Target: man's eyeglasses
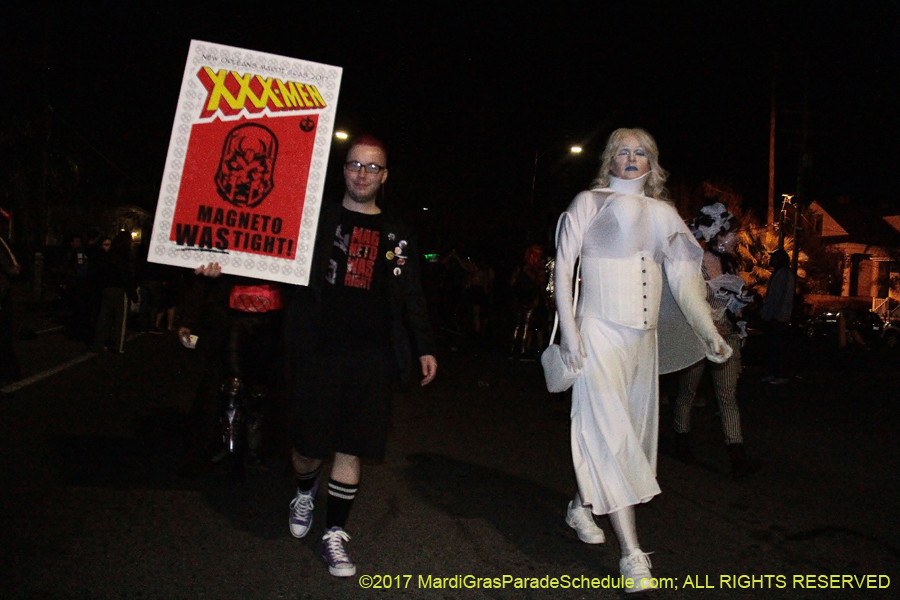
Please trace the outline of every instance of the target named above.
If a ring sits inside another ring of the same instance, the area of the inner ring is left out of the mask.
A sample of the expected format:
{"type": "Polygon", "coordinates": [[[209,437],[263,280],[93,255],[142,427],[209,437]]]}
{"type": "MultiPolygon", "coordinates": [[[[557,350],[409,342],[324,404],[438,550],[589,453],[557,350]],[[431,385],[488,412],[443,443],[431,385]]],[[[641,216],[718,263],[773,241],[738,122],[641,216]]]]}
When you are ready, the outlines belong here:
{"type": "Polygon", "coordinates": [[[350,172],[358,173],[359,171],[364,169],[367,174],[378,174],[387,167],[372,163],[370,164],[363,164],[357,161],[347,161],[344,166],[350,172]]]}

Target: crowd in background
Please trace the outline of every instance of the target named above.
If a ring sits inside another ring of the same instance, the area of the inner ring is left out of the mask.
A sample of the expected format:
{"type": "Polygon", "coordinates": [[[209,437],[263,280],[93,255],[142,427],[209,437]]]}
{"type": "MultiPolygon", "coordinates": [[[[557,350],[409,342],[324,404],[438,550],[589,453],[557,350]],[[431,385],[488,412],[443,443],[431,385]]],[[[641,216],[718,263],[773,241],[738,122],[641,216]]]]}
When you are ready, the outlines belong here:
{"type": "MultiPolygon", "coordinates": [[[[504,352],[513,360],[534,361],[548,343],[554,312],[552,281],[553,249],[550,245],[524,243],[500,253],[453,247],[425,256],[422,281],[433,323],[440,336],[446,338],[451,347],[504,352]]],[[[64,252],[55,260],[46,261],[45,283],[56,282],[55,307],[73,336],[95,351],[120,350],[124,322],[128,330],[156,334],[177,331],[184,299],[194,275],[190,270],[147,261],[145,246],[133,242],[130,233],[123,231],[115,235],[73,236],[64,252]]]]}
{"type": "Polygon", "coordinates": [[[82,236],[72,236],[66,253],[61,258],[55,270],[58,283],[56,303],[73,337],[84,342],[94,351],[115,350],[122,351],[125,328],[159,334],[165,331],[174,331],[176,323],[176,308],[182,301],[186,283],[192,275],[184,269],[147,262],[145,247],[134,243],[129,232],[121,231],[113,236],[95,236],[85,243],[82,236]]]}

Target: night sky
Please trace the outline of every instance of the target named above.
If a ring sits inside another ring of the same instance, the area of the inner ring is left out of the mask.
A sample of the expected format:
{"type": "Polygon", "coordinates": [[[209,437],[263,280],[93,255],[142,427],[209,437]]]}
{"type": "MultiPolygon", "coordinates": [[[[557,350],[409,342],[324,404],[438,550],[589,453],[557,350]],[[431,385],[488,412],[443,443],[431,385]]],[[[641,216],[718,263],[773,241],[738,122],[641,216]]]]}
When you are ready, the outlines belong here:
{"type": "Polygon", "coordinates": [[[593,179],[604,140],[616,126],[643,126],[655,136],[674,191],[694,190],[702,180],[728,185],[745,197],[745,207],[764,217],[768,180],[769,107],[774,74],[778,113],[776,195],[795,192],[805,83],[808,79],[809,141],[808,201],[850,194],[853,201],[898,206],[894,170],[898,162],[898,77],[900,2],[595,2],[561,3],[492,2],[466,3],[242,2],[80,2],[2,7],[3,125],[36,120],[46,104],[53,107],[56,150],[76,153],[83,163],[81,188],[103,196],[110,189],[126,190],[128,201],[153,211],[189,42],[192,38],[340,66],[344,69],[336,127],[352,132],[369,131],[384,137],[391,149],[390,203],[407,214],[427,205],[450,226],[459,227],[454,218],[484,210],[509,215],[529,206],[535,153],[540,154],[535,185],[538,209],[553,215],[593,179]],[[572,142],[586,146],[579,158],[566,154],[572,142]]]}

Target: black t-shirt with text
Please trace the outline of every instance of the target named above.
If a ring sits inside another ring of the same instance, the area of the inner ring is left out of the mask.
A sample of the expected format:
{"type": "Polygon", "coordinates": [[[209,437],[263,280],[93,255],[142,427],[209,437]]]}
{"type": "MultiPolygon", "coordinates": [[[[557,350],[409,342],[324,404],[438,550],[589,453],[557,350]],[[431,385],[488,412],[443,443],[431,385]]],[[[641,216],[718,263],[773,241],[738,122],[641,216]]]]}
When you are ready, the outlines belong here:
{"type": "Polygon", "coordinates": [[[387,291],[386,258],[380,251],[383,214],[371,215],[353,212],[342,207],[340,221],[334,233],[330,259],[325,274],[322,296],[322,315],[319,338],[321,349],[329,351],[342,351],[390,347],[390,327],[391,317],[387,291]]]}

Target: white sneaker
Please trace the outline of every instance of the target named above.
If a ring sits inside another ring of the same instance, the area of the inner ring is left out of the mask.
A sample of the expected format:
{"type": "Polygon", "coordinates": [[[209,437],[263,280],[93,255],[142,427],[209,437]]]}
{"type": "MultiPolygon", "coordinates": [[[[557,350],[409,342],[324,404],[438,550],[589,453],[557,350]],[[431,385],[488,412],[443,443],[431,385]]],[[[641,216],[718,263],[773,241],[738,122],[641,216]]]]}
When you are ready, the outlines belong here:
{"type": "Polygon", "coordinates": [[[651,563],[648,554],[638,550],[634,550],[629,556],[623,557],[620,561],[620,570],[626,593],[632,593],[652,590],[658,587],[656,580],[652,576],[650,571],[651,563]]]}
{"type": "Polygon", "coordinates": [[[577,507],[573,506],[573,501],[570,500],[567,511],[566,522],[571,528],[575,529],[580,540],[588,544],[601,544],[605,542],[605,536],[603,530],[595,523],[591,511],[586,507],[577,507]]]}

